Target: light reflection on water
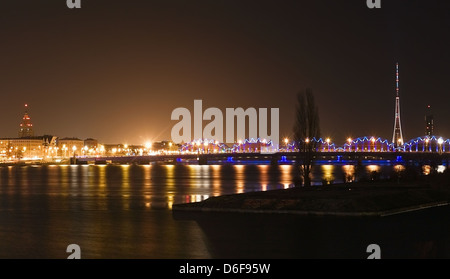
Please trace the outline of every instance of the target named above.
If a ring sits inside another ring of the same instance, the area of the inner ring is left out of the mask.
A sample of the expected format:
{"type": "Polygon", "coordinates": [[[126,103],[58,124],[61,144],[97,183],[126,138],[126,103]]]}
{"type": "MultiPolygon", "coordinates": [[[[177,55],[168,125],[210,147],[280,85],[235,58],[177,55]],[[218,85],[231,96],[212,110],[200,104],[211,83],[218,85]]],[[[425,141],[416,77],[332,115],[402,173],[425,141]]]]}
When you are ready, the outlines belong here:
{"type": "Polygon", "coordinates": [[[341,167],[344,173],[345,177],[345,181],[342,182],[351,182],[355,181],[355,166],[353,165],[345,165],[341,167]]]}
{"type": "MultiPolygon", "coordinates": [[[[91,206],[104,209],[112,207],[119,207],[123,209],[140,208],[171,208],[174,203],[196,202],[211,197],[222,195],[293,187],[294,178],[299,175],[295,166],[291,165],[146,165],[139,166],[127,165],[69,166],[68,165],[34,167],[13,166],[0,168],[0,173],[2,184],[0,190],[3,195],[17,195],[25,196],[38,192],[43,194],[60,196],[64,199],[57,205],[69,208],[73,206],[91,206]],[[89,196],[93,202],[86,204],[84,199],[78,200],[71,200],[66,197],[89,196]],[[121,203],[112,203],[107,201],[107,197],[115,197],[121,203]]],[[[387,178],[393,172],[405,171],[405,167],[401,165],[387,166],[371,165],[363,166],[326,164],[312,167],[312,182],[315,186],[344,182],[351,182],[357,180],[359,176],[373,177],[373,173],[378,173],[380,178],[387,178]]],[[[429,174],[432,170],[430,166],[423,166],[423,174],[429,174]]],[[[438,166],[436,172],[444,172],[446,166],[438,166]]],[[[49,203],[50,208],[57,206],[49,203]]]]}
{"type": "MultiPolygon", "coordinates": [[[[278,189],[293,187],[293,181],[298,172],[294,165],[145,165],[139,166],[129,165],[111,165],[69,166],[20,166],[0,167],[0,240],[0,258],[9,256],[24,257],[65,257],[65,245],[74,242],[84,246],[89,245],[88,251],[83,250],[89,257],[146,257],[150,258],[173,257],[209,257],[210,253],[207,249],[202,231],[192,222],[174,222],[168,210],[176,203],[197,202],[214,196],[255,191],[278,189]],[[41,242],[51,246],[46,253],[36,248],[41,242]],[[28,254],[27,247],[33,247],[34,254],[28,254]]],[[[370,177],[371,172],[380,172],[380,177],[388,177],[392,172],[405,170],[403,166],[376,166],[328,165],[314,166],[312,174],[312,183],[317,186],[325,183],[338,183],[345,180],[354,181],[358,175],[366,175],[370,177]]],[[[440,165],[436,171],[443,172],[446,168],[440,165]]]]}
{"type": "Polygon", "coordinates": [[[369,165],[368,164],[367,169],[370,173],[375,172],[379,172],[380,170],[380,166],[376,165],[369,165]]]}
{"type": "Polygon", "coordinates": [[[333,172],[333,165],[322,165],[322,180],[323,180],[325,184],[327,184],[335,180],[335,178],[333,172]]]}

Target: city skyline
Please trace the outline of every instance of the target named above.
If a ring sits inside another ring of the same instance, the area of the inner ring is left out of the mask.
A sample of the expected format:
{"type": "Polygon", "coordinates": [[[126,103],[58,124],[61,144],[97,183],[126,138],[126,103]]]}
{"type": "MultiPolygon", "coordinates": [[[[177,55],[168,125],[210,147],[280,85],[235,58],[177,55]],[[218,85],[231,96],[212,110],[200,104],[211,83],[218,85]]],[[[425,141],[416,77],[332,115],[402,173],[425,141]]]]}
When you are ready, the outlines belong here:
{"type": "MultiPolygon", "coordinates": [[[[151,149],[148,147],[155,143],[160,144],[166,142],[175,145],[171,139],[163,139],[152,141],[148,140],[144,142],[113,142],[106,140],[102,142],[98,142],[98,140],[91,137],[83,138],[75,135],[71,136],[63,136],[52,134],[44,134],[34,135],[34,128],[28,111],[29,107],[29,104],[24,104],[25,111],[21,123],[19,124],[18,137],[4,137],[0,134],[0,138],[6,139],[39,138],[51,136],[65,140],[74,140],[87,141],[94,140],[101,145],[116,145],[135,146],[146,147],[146,149],[151,149]],[[22,127],[29,127],[25,129],[22,127]]],[[[434,134],[433,117],[431,113],[431,106],[428,104],[424,123],[425,133],[415,137],[405,140],[401,139],[401,144],[395,140],[397,130],[398,118],[399,112],[395,111],[394,122],[394,138],[390,143],[397,147],[407,144],[419,138],[433,138],[447,140],[446,136],[434,134]]],[[[380,142],[388,142],[390,141],[375,134],[373,135],[362,135],[356,138],[348,137],[344,139],[332,139],[329,137],[322,137],[316,140],[331,143],[336,146],[345,146],[349,141],[366,139],[374,141],[374,139],[380,142]]],[[[194,138],[189,142],[183,142],[178,144],[181,149],[185,144],[198,142],[199,140],[203,142],[205,140],[214,142],[217,144],[228,144],[230,148],[234,144],[241,144],[245,141],[257,140],[266,143],[275,144],[270,140],[266,140],[266,138],[252,137],[246,137],[231,143],[225,142],[219,142],[211,138],[194,138]]],[[[279,148],[283,148],[284,145],[295,145],[293,139],[288,137],[279,138],[279,148]]],[[[399,89],[397,87],[396,92],[396,108],[398,108],[398,93],[399,89]]],[[[398,72],[396,75],[398,85],[398,72]]],[[[398,64],[396,64],[396,68],[398,69],[398,64]]],[[[246,132],[248,134],[248,126],[246,132]]]]}
{"type": "Polygon", "coordinates": [[[0,122],[3,137],[15,137],[24,102],[30,104],[30,115],[36,124],[35,133],[40,135],[49,134],[83,138],[95,138],[103,142],[139,144],[149,141],[170,140],[170,131],[175,122],[170,120],[170,112],[177,107],[192,108],[194,99],[203,99],[205,107],[217,107],[222,110],[228,107],[280,108],[280,139],[291,137],[295,110],[295,95],[308,86],[313,89],[319,108],[323,138],[330,137],[338,144],[348,137],[373,136],[391,139],[395,94],[395,62],[401,65],[401,100],[402,125],[405,141],[424,135],[424,118],[428,105],[432,105],[435,135],[446,137],[450,135],[448,102],[449,42],[446,34],[450,21],[445,13],[449,4],[437,1],[420,2],[392,1],[384,3],[382,9],[368,9],[363,1],[288,1],[278,5],[265,1],[236,2],[206,1],[159,3],[141,1],[131,4],[120,1],[98,1],[84,4],[81,9],[71,10],[59,2],[38,3],[27,1],[27,5],[10,2],[4,5],[3,23],[10,27],[0,32],[8,43],[0,47],[6,55],[3,62],[0,90],[8,101],[2,103],[0,122]]]}

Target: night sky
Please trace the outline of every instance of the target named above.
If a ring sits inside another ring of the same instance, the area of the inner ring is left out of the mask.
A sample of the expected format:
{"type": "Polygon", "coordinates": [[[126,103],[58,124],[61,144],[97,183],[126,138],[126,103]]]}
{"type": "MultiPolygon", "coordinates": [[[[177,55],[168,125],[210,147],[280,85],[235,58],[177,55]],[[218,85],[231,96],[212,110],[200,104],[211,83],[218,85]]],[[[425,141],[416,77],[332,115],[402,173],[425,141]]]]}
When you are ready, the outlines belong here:
{"type": "Polygon", "coordinates": [[[82,9],[68,9],[65,0],[4,0],[0,5],[0,92],[2,99],[0,107],[0,137],[16,137],[26,102],[37,135],[49,134],[64,137],[95,138],[104,143],[140,144],[145,142],[169,139],[172,126],[178,122],[170,120],[172,109],[185,106],[193,112],[194,99],[203,99],[203,108],[218,107],[224,112],[227,107],[280,108],[280,138],[292,136],[297,92],[309,87],[313,90],[320,113],[322,135],[341,145],[348,137],[377,136],[391,140],[394,122],[395,88],[395,62],[400,63],[400,88],[402,125],[405,141],[425,134],[425,111],[427,104],[432,106],[435,122],[435,134],[450,139],[450,0],[382,0],[382,9],[367,9],[366,0],[296,0],[292,1],[242,0],[133,0],[82,0],[82,9]]]}

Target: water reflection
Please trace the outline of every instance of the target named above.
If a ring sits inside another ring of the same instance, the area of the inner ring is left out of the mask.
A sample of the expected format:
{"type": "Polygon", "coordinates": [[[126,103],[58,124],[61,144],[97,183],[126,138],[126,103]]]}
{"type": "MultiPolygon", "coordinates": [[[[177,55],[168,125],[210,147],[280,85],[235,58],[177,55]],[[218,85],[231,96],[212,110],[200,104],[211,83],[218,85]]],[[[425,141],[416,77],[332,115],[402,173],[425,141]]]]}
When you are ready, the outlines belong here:
{"type": "Polygon", "coordinates": [[[369,173],[378,172],[380,171],[380,166],[376,165],[369,165],[368,164],[367,169],[369,173]]]}
{"type": "Polygon", "coordinates": [[[258,168],[260,175],[261,190],[264,191],[268,190],[267,189],[267,184],[269,183],[268,170],[269,166],[267,165],[258,165],[258,168]]]}
{"type": "Polygon", "coordinates": [[[405,169],[405,166],[401,165],[395,165],[394,167],[394,171],[398,173],[404,171],[405,171],[406,167],[405,169]]]}
{"type": "MultiPolygon", "coordinates": [[[[85,208],[104,209],[118,208],[126,210],[136,208],[171,208],[174,203],[200,201],[213,196],[293,187],[293,182],[298,174],[297,167],[292,165],[215,165],[211,166],[187,165],[147,165],[139,166],[119,165],[103,166],[58,166],[24,167],[15,166],[0,168],[1,194],[11,196],[16,195],[16,201],[23,196],[39,193],[46,195],[58,196],[62,198],[56,205],[52,203],[47,206],[51,207],[74,208],[81,207],[85,208]]],[[[363,177],[374,179],[381,177],[389,177],[391,172],[403,172],[407,169],[402,165],[387,166],[371,165],[365,166],[343,165],[328,165],[314,166],[311,174],[313,185],[319,185],[344,182],[351,182],[363,177]]],[[[446,167],[442,165],[433,168],[428,165],[423,165],[423,174],[429,174],[433,171],[444,172],[446,167]]]]}
{"type": "Polygon", "coordinates": [[[323,172],[322,178],[323,176],[322,180],[324,185],[328,184],[332,184],[335,179],[333,173],[334,166],[332,165],[322,165],[322,174],[323,172]]]}
{"type": "Polygon", "coordinates": [[[440,173],[442,173],[446,170],[446,166],[442,165],[439,165],[437,168],[437,172],[440,173]]]}
{"type": "Polygon", "coordinates": [[[234,165],[236,182],[236,193],[243,193],[244,191],[245,171],[244,173],[245,166],[243,165],[234,165]]]}
{"type": "Polygon", "coordinates": [[[353,165],[345,165],[341,168],[343,169],[344,177],[345,180],[342,182],[351,182],[355,181],[355,166],[353,165]]]}
{"type": "MultiPolygon", "coordinates": [[[[173,220],[169,210],[176,203],[201,201],[213,196],[292,187],[295,176],[299,175],[297,167],[292,165],[216,165],[210,166],[188,165],[112,165],[106,166],[20,166],[0,167],[0,240],[0,257],[51,257],[66,258],[65,249],[69,243],[76,243],[84,247],[83,252],[86,257],[99,258],[130,257],[134,258],[197,257],[203,258],[215,255],[208,245],[210,239],[205,238],[204,231],[194,222],[186,221],[178,222],[173,220]],[[46,247],[43,251],[38,247],[46,247]]],[[[323,180],[339,183],[345,180],[354,181],[358,171],[367,175],[375,172],[387,175],[391,172],[405,171],[405,167],[400,165],[390,166],[381,166],[326,165],[313,167],[312,177],[314,185],[322,185],[323,180]]],[[[258,239],[262,242],[277,245],[276,239],[267,232],[258,239]]],[[[446,166],[424,166],[424,171],[445,172],[446,166]]],[[[256,232],[264,231],[263,227],[255,227],[256,232]]],[[[257,246],[254,251],[260,251],[264,249],[257,246]]],[[[275,232],[280,233],[279,227],[274,227],[275,232]]],[[[298,239],[298,235],[294,234],[291,239],[298,239]]],[[[285,226],[285,222],[280,222],[280,227],[285,226]]],[[[253,235],[249,234],[248,239],[252,239],[253,235]]],[[[245,219],[242,224],[248,223],[245,219]]]]}
{"type": "Polygon", "coordinates": [[[285,189],[286,189],[292,186],[293,179],[292,172],[292,171],[294,167],[290,165],[280,165],[279,168],[281,175],[280,181],[283,185],[285,189]]]}
{"type": "MultiPolygon", "coordinates": [[[[51,208],[78,208],[102,210],[111,209],[128,210],[138,208],[148,209],[159,208],[171,208],[174,203],[194,202],[201,201],[210,197],[221,195],[286,188],[293,187],[293,182],[299,173],[297,167],[292,165],[202,165],[154,165],[132,166],[128,165],[92,166],[61,166],[24,167],[16,166],[0,168],[1,195],[15,196],[15,200],[28,207],[31,201],[21,198],[28,195],[38,194],[57,196],[61,198],[58,202],[45,205],[51,208]]],[[[311,176],[313,185],[320,185],[345,182],[351,182],[362,178],[377,179],[381,176],[388,177],[393,172],[403,172],[407,169],[402,165],[387,166],[371,165],[363,166],[327,164],[313,167],[311,176]]],[[[434,167],[425,164],[422,169],[424,174],[429,174],[434,171],[443,173],[447,168],[442,165],[434,167]]]]}
{"type": "Polygon", "coordinates": [[[221,172],[221,166],[219,165],[212,165],[211,168],[212,173],[211,176],[212,181],[213,179],[212,185],[213,189],[212,190],[212,196],[217,196],[221,195],[221,190],[222,182],[221,184],[222,179],[221,172]]]}
{"type": "Polygon", "coordinates": [[[447,166],[441,165],[435,166],[427,165],[423,165],[422,168],[422,172],[424,175],[428,175],[434,172],[440,173],[444,173],[447,168],[447,166]]]}

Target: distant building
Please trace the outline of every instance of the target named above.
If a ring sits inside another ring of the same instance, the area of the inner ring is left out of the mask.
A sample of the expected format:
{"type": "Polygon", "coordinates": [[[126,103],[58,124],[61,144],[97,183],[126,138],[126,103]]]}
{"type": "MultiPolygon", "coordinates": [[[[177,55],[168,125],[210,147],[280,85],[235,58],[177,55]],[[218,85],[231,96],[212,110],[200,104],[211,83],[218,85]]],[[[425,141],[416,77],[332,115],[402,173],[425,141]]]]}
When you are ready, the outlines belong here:
{"type": "Polygon", "coordinates": [[[0,162],[11,161],[25,160],[52,161],[57,160],[61,161],[61,159],[75,156],[92,155],[97,155],[101,153],[104,148],[100,145],[99,145],[97,140],[90,138],[83,140],[76,138],[60,138],[50,135],[38,136],[34,136],[33,125],[27,110],[29,105],[25,104],[25,112],[21,122],[17,138],[0,138],[0,162]]]}
{"type": "Polygon", "coordinates": [[[129,155],[134,155],[132,156],[138,155],[142,155],[144,151],[145,147],[144,145],[129,145],[128,147],[128,151],[129,155]]]}
{"type": "Polygon", "coordinates": [[[102,146],[102,150],[100,150],[100,154],[107,156],[129,156],[142,155],[144,151],[144,146],[140,145],[117,144],[103,144],[102,146]]]}
{"type": "Polygon", "coordinates": [[[428,104],[425,117],[426,127],[426,134],[427,136],[431,136],[434,135],[434,121],[433,116],[431,112],[431,106],[429,105],[428,104]]]}
{"type": "Polygon", "coordinates": [[[171,150],[173,146],[175,149],[175,147],[171,141],[160,141],[156,142],[153,142],[151,146],[151,148],[153,151],[170,150],[171,150]]]}
{"type": "Polygon", "coordinates": [[[69,138],[65,137],[67,138],[62,138],[57,140],[57,144],[59,152],[59,156],[67,158],[68,157],[79,156],[84,155],[84,140],[82,140],[78,138],[69,138]]]}
{"type": "Polygon", "coordinates": [[[0,160],[3,161],[28,160],[47,160],[56,156],[57,156],[56,137],[50,135],[38,136],[34,136],[33,126],[27,110],[29,105],[25,104],[25,112],[20,125],[17,138],[0,138],[0,160]]]}
{"type": "Polygon", "coordinates": [[[29,105],[25,104],[25,111],[24,115],[20,124],[18,135],[19,138],[32,137],[34,136],[33,126],[31,120],[31,119],[28,114],[28,106],[29,105]]]}
{"type": "Polygon", "coordinates": [[[89,149],[95,149],[93,150],[97,149],[98,145],[98,140],[92,138],[88,138],[84,140],[84,146],[88,148],[89,149]]]}
{"type": "Polygon", "coordinates": [[[43,136],[30,137],[14,138],[0,138],[0,155],[3,160],[26,159],[42,159],[44,160],[56,156],[56,137],[48,135],[43,136]]]}

